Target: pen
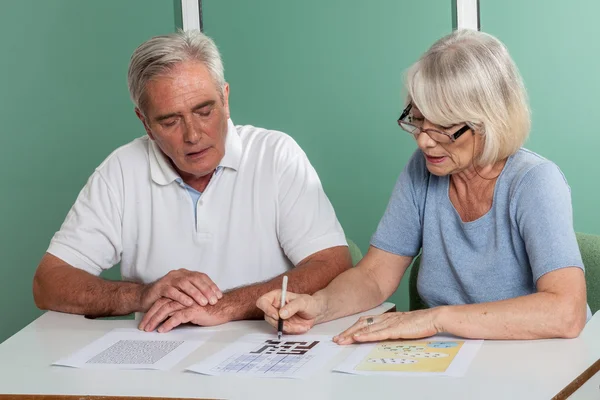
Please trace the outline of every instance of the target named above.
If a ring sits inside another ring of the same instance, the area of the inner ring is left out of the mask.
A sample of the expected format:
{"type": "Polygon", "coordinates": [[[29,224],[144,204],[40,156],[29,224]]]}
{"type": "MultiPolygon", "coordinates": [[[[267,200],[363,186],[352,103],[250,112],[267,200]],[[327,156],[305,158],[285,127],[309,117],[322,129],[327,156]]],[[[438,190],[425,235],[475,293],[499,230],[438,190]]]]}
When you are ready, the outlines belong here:
{"type": "MultiPolygon", "coordinates": [[[[281,302],[280,311],[285,305],[285,300],[287,288],[288,277],[284,275],[282,285],[281,302]]],[[[278,340],[281,340],[283,329],[283,320],[280,315],[278,322],[278,340]]]]}

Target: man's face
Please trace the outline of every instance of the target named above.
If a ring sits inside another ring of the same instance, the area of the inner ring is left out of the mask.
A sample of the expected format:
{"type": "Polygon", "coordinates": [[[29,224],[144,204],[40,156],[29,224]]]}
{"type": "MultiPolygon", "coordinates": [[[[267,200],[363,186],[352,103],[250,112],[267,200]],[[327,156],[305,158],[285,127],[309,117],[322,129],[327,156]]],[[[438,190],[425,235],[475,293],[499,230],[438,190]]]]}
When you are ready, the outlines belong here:
{"type": "Polygon", "coordinates": [[[192,180],[210,175],[219,164],[225,153],[225,139],[227,131],[227,122],[230,115],[228,101],[229,88],[226,84],[222,95],[207,69],[202,63],[194,61],[185,61],[177,65],[166,74],[157,76],[146,84],[144,112],[136,108],[136,113],[143,123],[148,135],[171,161],[176,170],[185,181],[192,180]]]}

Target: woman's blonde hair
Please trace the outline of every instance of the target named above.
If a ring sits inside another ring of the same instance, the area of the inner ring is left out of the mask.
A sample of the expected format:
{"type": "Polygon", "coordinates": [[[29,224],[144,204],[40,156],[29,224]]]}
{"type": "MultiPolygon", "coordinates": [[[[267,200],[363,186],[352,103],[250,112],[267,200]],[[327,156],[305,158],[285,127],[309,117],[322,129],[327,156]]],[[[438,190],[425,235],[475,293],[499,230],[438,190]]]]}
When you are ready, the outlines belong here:
{"type": "Polygon", "coordinates": [[[513,154],[525,143],[530,130],[530,113],[526,93],[521,76],[506,47],[496,38],[488,34],[471,30],[457,30],[439,40],[413,65],[409,69],[406,74],[407,102],[412,102],[422,113],[427,120],[438,125],[449,126],[466,122],[484,137],[483,149],[476,162],[481,165],[488,165],[504,159],[513,154]]]}

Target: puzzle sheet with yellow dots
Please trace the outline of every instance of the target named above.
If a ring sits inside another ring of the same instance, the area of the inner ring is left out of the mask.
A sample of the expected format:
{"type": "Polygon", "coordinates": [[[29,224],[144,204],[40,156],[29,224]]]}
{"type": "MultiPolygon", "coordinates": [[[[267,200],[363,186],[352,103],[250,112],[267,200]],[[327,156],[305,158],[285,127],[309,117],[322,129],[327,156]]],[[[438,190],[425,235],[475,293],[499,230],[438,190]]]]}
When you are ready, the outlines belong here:
{"type": "Polygon", "coordinates": [[[461,376],[480,346],[481,341],[449,340],[420,340],[418,341],[389,341],[371,344],[360,344],[355,351],[344,364],[334,370],[351,373],[369,375],[380,373],[398,375],[405,373],[409,374],[446,375],[461,376]]]}
{"type": "Polygon", "coordinates": [[[378,344],[363,360],[356,368],[359,370],[374,371],[434,372],[445,372],[464,343],[464,341],[445,342],[441,341],[428,341],[426,342],[391,342],[378,344]]]}

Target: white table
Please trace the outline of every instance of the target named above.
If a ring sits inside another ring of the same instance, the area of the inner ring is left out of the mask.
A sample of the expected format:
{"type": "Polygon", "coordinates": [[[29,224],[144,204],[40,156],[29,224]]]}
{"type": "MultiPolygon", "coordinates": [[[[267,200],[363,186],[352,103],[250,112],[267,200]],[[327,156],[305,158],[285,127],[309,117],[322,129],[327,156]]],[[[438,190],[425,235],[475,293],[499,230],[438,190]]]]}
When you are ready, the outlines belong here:
{"type": "Polygon", "coordinates": [[[577,390],[567,399],[571,400],[581,400],[600,399],[600,371],[588,380],[577,390]]]}
{"type": "MultiPolygon", "coordinates": [[[[80,316],[48,312],[0,345],[0,394],[37,394],[180,397],[243,399],[255,398],[280,400],[307,399],[350,399],[403,398],[444,399],[550,399],[595,361],[600,358],[600,312],[592,318],[579,338],[567,340],[511,341],[485,341],[464,378],[440,377],[366,377],[330,372],[332,368],[347,356],[352,349],[346,348],[318,374],[308,380],[239,378],[235,377],[211,377],[183,371],[185,368],[214,353],[239,336],[252,332],[274,332],[264,321],[244,321],[222,325],[222,332],[206,343],[170,371],[99,371],[50,366],[55,361],[90,343],[112,329],[134,327],[136,321],[87,320],[80,316]]],[[[317,326],[310,333],[335,335],[355,321],[354,316],[317,326]]],[[[587,393],[596,393],[596,399],[600,397],[597,385],[589,387],[587,393]]],[[[383,306],[372,311],[379,313],[387,309],[383,306]]]]}

